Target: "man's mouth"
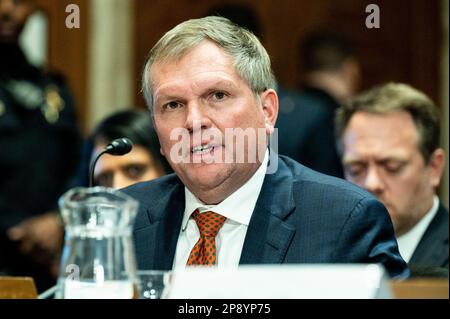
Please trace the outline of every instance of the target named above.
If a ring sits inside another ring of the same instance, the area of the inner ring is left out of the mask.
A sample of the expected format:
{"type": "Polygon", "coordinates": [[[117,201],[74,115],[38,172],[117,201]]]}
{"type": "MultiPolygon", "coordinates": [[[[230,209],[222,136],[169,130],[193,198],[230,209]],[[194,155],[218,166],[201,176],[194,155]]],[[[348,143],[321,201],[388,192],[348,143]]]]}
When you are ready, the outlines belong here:
{"type": "Polygon", "coordinates": [[[192,149],[192,153],[195,155],[202,155],[207,154],[213,151],[217,146],[210,144],[204,144],[206,145],[201,145],[193,147],[192,149]]]}

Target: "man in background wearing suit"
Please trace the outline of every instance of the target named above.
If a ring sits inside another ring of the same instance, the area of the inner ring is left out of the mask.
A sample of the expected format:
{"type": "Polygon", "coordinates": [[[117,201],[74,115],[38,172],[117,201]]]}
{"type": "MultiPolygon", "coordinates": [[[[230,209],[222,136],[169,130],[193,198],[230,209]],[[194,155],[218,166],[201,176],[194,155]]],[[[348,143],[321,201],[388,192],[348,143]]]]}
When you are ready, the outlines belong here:
{"type": "Polygon", "coordinates": [[[344,177],[342,165],[336,149],[336,139],[334,133],[334,120],[335,112],[343,101],[352,96],[358,91],[360,83],[360,66],[356,53],[350,40],[343,35],[330,32],[314,32],[306,35],[299,44],[299,59],[302,70],[302,89],[298,94],[282,90],[277,91],[280,98],[280,110],[277,122],[280,140],[279,149],[280,153],[289,156],[306,166],[322,173],[342,178],[344,177]]]}
{"type": "Polygon", "coordinates": [[[371,192],[382,201],[390,213],[393,223],[402,257],[409,263],[413,276],[416,269],[423,273],[423,268],[445,268],[448,277],[449,255],[449,214],[436,195],[436,190],[439,185],[445,163],[445,153],[439,146],[440,128],[438,110],[431,100],[423,93],[405,84],[390,83],[372,89],[352,99],[339,110],[337,118],[337,136],[341,139],[343,161],[346,178],[371,192]]]}
{"type": "Polygon", "coordinates": [[[409,270],[399,253],[392,225],[387,210],[371,194],[345,181],[315,172],[284,156],[279,156],[268,148],[267,136],[273,133],[278,111],[278,99],[268,54],[257,38],[250,32],[221,17],[208,17],[183,22],[165,34],[152,49],[146,62],[143,75],[143,91],[151,112],[161,144],[161,150],[176,173],[155,180],[134,185],[123,191],[141,202],[134,229],[135,250],[139,269],[183,269],[188,265],[215,265],[219,267],[236,267],[242,264],[322,263],[381,263],[391,276],[402,278],[408,276],[409,270]],[[227,141],[226,136],[230,130],[247,132],[247,143],[238,143],[239,135],[227,141]]]}

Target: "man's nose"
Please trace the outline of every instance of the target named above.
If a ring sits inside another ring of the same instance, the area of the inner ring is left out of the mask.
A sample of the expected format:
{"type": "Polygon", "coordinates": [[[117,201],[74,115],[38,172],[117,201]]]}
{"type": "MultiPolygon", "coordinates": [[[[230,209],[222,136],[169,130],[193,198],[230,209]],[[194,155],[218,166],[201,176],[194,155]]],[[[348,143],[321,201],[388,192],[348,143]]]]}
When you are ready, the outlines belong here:
{"type": "Polygon", "coordinates": [[[384,183],[376,167],[372,167],[368,169],[366,177],[364,181],[364,188],[376,195],[379,195],[384,189],[384,183]]]}
{"type": "Polygon", "coordinates": [[[209,128],[211,126],[211,122],[209,117],[204,107],[200,103],[196,102],[190,102],[187,106],[187,114],[186,118],[185,127],[187,129],[192,133],[194,133],[203,129],[209,128]]]}

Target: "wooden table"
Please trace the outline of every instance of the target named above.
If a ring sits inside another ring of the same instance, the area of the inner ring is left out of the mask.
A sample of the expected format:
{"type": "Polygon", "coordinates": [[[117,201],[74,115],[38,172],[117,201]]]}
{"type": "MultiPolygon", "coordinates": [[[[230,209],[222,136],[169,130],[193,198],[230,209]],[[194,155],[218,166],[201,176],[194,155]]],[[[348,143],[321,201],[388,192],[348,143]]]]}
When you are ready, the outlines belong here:
{"type": "Polygon", "coordinates": [[[444,279],[417,278],[419,279],[413,279],[402,281],[391,281],[390,283],[393,294],[396,299],[449,299],[449,279],[444,279]]]}

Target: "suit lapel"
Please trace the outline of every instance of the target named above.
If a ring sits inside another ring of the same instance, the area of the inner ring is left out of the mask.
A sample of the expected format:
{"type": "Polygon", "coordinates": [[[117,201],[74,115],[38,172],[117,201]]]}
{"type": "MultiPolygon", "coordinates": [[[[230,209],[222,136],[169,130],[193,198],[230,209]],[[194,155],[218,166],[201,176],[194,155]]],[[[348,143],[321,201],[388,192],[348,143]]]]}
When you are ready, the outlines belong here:
{"type": "Polygon", "coordinates": [[[273,174],[266,174],[264,182],[249,224],[239,264],[282,263],[287,252],[295,231],[294,227],[284,220],[295,208],[292,192],[293,183],[291,174],[289,170],[279,157],[279,169],[273,174]]]}
{"type": "Polygon", "coordinates": [[[409,263],[410,264],[419,264],[437,267],[443,267],[448,266],[449,258],[448,260],[448,255],[449,231],[448,233],[449,217],[448,212],[441,203],[438,210],[438,211],[425,232],[416,249],[409,263]]]}
{"type": "Polygon", "coordinates": [[[167,206],[164,211],[166,212],[158,225],[158,237],[159,241],[157,244],[157,257],[155,260],[155,265],[156,269],[172,269],[175,253],[185,207],[185,197],[184,188],[181,183],[176,188],[168,201],[167,206]]]}
{"type": "Polygon", "coordinates": [[[165,196],[161,197],[157,204],[148,202],[142,209],[145,213],[143,218],[148,218],[145,227],[135,230],[134,233],[137,255],[139,256],[138,265],[138,269],[148,269],[171,270],[172,266],[178,238],[183,216],[185,203],[184,196],[184,189],[181,183],[176,183],[175,186],[170,185],[165,196]]]}

